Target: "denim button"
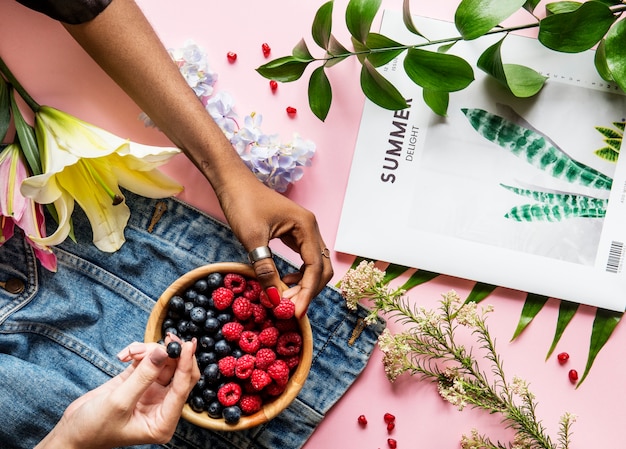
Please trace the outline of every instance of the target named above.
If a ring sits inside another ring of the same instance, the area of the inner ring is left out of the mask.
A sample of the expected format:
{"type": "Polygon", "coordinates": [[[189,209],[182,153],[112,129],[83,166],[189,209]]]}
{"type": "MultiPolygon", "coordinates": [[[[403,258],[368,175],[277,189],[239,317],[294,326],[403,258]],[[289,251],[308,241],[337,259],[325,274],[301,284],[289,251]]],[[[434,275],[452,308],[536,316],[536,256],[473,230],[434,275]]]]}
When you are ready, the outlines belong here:
{"type": "Polygon", "coordinates": [[[14,294],[18,294],[22,293],[25,289],[25,285],[23,281],[19,279],[15,278],[11,278],[4,282],[0,280],[0,286],[9,293],[14,294]]]}

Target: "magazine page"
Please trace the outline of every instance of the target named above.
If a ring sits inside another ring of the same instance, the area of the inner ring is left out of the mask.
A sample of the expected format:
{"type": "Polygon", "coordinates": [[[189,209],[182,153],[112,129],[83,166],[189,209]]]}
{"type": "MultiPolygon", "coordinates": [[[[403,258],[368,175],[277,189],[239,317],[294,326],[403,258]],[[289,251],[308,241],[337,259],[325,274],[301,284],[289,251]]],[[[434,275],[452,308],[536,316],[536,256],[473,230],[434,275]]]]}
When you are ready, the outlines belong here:
{"type": "MultiPolygon", "coordinates": [[[[618,311],[626,310],[626,278],[622,268],[623,245],[626,239],[626,161],[612,161],[602,156],[607,145],[605,128],[623,134],[619,127],[626,119],[626,96],[616,87],[604,82],[594,70],[592,51],[576,54],[561,54],[546,49],[536,39],[509,35],[502,46],[503,62],[526,65],[549,77],[542,91],[533,98],[516,98],[474,66],[475,80],[467,89],[451,94],[447,117],[436,116],[423,102],[421,89],[407,77],[402,67],[402,55],[381,68],[382,73],[399,88],[411,106],[403,111],[387,111],[366,100],[358,136],[335,245],[337,251],[618,311]]],[[[406,45],[420,41],[405,29],[400,11],[385,11],[380,32],[406,45]]],[[[493,36],[455,45],[448,53],[459,55],[474,65],[481,53],[503,36],[493,36]]],[[[415,17],[416,28],[431,40],[459,35],[452,23],[415,17]]]]}

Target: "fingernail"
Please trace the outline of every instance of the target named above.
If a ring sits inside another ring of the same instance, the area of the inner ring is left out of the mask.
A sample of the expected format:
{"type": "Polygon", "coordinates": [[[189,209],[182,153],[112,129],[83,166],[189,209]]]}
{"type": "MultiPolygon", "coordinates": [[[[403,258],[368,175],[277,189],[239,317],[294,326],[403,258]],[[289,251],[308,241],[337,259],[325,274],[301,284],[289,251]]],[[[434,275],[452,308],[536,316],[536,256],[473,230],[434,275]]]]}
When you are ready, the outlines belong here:
{"type": "Polygon", "coordinates": [[[128,350],[129,354],[132,355],[137,355],[142,353],[146,351],[147,345],[144,343],[138,342],[136,342],[129,345],[128,350]]]}
{"type": "Polygon", "coordinates": [[[266,289],[266,293],[271,303],[275,306],[279,304],[281,300],[281,297],[280,293],[276,287],[270,287],[266,289]]]}
{"type": "Polygon", "coordinates": [[[152,363],[156,366],[161,366],[167,360],[168,356],[168,355],[164,348],[158,347],[150,354],[150,359],[152,363]]]}

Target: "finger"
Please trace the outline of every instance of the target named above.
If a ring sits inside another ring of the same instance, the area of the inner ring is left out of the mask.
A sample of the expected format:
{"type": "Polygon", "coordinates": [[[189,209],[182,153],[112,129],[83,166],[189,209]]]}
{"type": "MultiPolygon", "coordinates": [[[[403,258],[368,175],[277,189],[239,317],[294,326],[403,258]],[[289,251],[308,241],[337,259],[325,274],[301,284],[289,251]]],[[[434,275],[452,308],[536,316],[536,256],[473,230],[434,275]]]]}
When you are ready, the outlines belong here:
{"type": "Polygon", "coordinates": [[[296,317],[301,318],[306,312],[311,301],[324,287],[329,282],[332,277],[333,273],[332,265],[330,259],[323,256],[326,247],[322,240],[321,247],[314,243],[302,248],[302,258],[304,263],[300,270],[302,275],[299,285],[300,289],[291,296],[296,305],[296,317]]]}
{"type": "Polygon", "coordinates": [[[187,399],[189,394],[200,378],[200,372],[194,355],[197,347],[197,341],[195,338],[191,340],[183,343],[181,352],[175,372],[170,384],[168,395],[165,397],[163,405],[163,414],[166,419],[177,420],[187,399]]]}
{"type": "Polygon", "coordinates": [[[280,301],[280,296],[283,289],[283,284],[277,269],[272,258],[266,258],[254,262],[253,267],[257,279],[268,296],[273,303],[276,304],[280,301]]]}

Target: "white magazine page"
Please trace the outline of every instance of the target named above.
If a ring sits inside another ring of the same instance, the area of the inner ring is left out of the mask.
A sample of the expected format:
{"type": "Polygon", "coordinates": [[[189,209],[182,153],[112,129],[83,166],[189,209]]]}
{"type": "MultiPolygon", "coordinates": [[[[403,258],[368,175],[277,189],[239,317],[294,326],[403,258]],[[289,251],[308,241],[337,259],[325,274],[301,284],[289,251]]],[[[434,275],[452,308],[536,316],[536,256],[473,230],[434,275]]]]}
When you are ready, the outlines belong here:
{"type": "MultiPolygon", "coordinates": [[[[613,128],[615,123],[626,120],[626,96],[614,86],[603,81],[593,68],[593,52],[562,54],[548,50],[533,38],[508,36],[502,50],[504,63],[524,64],[550,77],[540,94],[527,100],[516,98],[474,66],[475,80],[467,89],[451,94],[447,117],[438,117],[423,103],[421,90],[403,73],[401,56],[380,69],[410,101],[410,108],[402,111],[387,111],[366,100],[335,245],[338,251],[618,311],[626,310],[626,276],[622,269],[622,253],[626,235],[626,161],[610,162],[594,152],[606,146],[605,137],[596,127],[613,128]],[[562,172],[563,161],[574,167],[562,172]]],[[[406,45],[420,40],[404,29],[400,11],[385,11],[380,32],[406,45]]],[[[482,51],[502,37],[493,36],[455,45],[448,53],[459,55],[474,65],[482,51]]],[[[431,40],[459,35],[451,23],[415,17],[416,27],[431,40]]]]}

